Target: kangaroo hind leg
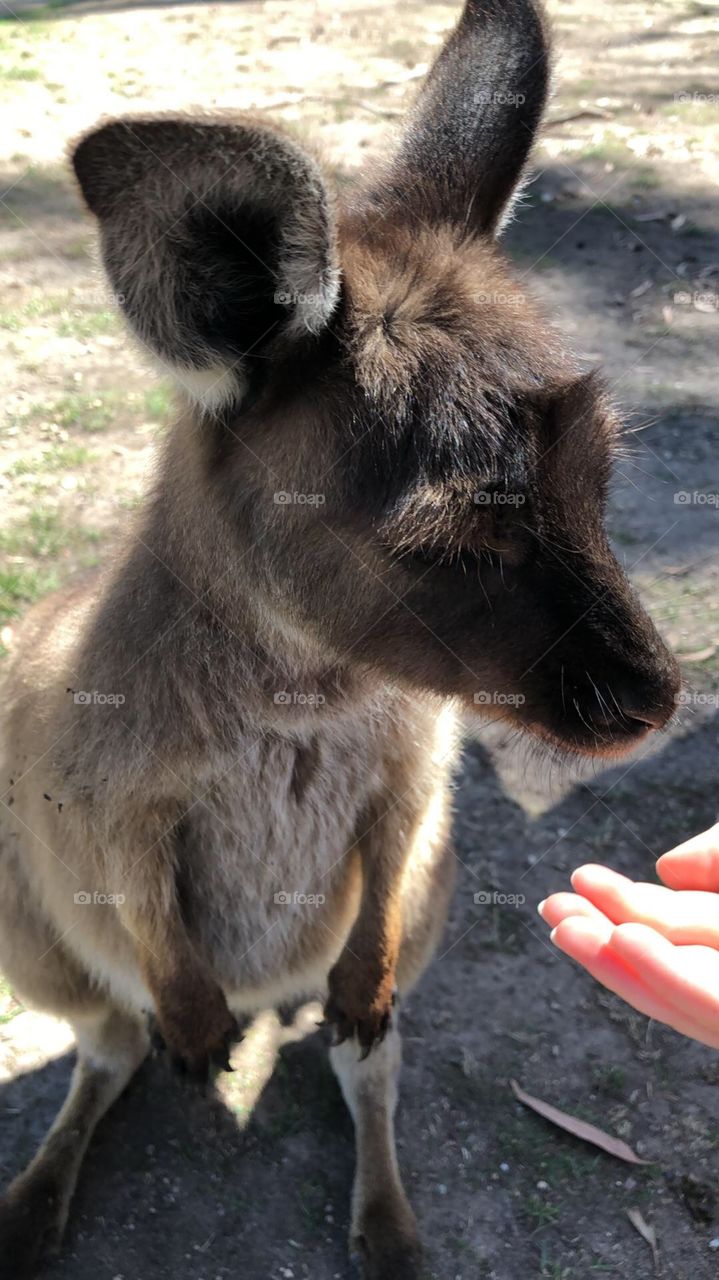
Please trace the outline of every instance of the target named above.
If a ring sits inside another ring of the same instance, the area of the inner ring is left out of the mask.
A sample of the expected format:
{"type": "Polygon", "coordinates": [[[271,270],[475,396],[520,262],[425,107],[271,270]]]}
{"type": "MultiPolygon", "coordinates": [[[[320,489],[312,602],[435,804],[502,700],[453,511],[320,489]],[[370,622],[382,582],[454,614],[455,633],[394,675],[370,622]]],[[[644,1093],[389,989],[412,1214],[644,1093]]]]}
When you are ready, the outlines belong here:
{"type": "Polygon", "coordinates": [[[356,1147],[356,1171],[353,1191],[350,1249],[360,1262],[364,1280],[420,1280],[422,1273],[421,1251],[415,1218],[401,1183],[395,1147],[394,1121],[401,1056],[401,1045],[396,1011],[385,1037],[365,1056],[356,1036],[330,1049],[331,1062],[354,1122],[356,1147]]]}
{"type": "Polygon", "coordinates": [[[67,1097],[41,1147],[27,1168],[15,1178],[0,1201],[0,1280],[19,1280],[31,1276],[45,1254],[59,1248],[83,1157],[97,1123],[122,1091],[146,1055],[148,1047],[147,1032],[140,1022],[114,1009],[75,1021],[78,1054],[67,1097]]]}

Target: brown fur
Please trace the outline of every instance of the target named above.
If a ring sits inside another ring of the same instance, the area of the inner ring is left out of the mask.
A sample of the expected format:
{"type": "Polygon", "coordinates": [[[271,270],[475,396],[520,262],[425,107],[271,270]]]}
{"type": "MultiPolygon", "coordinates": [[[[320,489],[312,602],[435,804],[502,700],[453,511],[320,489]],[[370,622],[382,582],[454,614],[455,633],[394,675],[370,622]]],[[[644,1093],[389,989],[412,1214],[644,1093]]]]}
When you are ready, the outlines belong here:
{"type": "Polygon", "coordinates": [[[453,884],[448,829],[459,710],[501,715],[564,753],[620,754],[673,715],[677,670],[611,553],[602,522],[617,421],[598,380],[580,376],[492,239],[521,177],[547,88],[543,19],[532,0],[469,0],[460,24],[430,76],[395,162],[337,209],[315,162],[282,133],[243,116],[143,118],[107,123],[80,141],[73,159],[86,201],[99,220],[105,265],[131,328],[178,378],[184,406],[165,445],[153,494],[116,563],[104,574],[38,606],[22,626],[7,688],[6,793],[0,825],[0,964],[28,1000],[70,1018],[78,1031],[78,1066],[68,1101],[48,1142],[0,1206],[0,1241],[12,1242],[15,1269],[32,1266],[43,1236],[58,1239],[91,1129],[146,1053],[148,1012],[176,1064],[198,1076],[226,1063],[237,1014],[320,991],[336,1036],[331,1058],[356,1123],[358,1157],[351,1234],[369,1280],[419,1276],[417,1231],[398,1174],[392,1127],[400,1053],[395,993],[409,990],[433,954],[453,884]],[[501,105],[520,86],[522,109],[501,105]]]}

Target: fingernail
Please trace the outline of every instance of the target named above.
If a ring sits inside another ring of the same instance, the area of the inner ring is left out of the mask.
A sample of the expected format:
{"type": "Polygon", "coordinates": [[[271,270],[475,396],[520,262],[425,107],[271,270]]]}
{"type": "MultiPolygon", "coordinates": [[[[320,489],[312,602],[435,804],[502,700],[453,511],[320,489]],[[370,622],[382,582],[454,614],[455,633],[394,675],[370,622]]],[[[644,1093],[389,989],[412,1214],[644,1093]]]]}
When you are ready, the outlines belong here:
{"type": "Polygon", "coordinates": [[[540,902],[537,907],[537,911],[541,917],[543,913],[543,909],[546,903],[546,899],[540,902]]]}
{"type": "Polygon", "coordinates": [[[555,943],[555,939],[558,928],[558,926],[551,931],[549,936],[550,938],[550,942],[555,943]]]}

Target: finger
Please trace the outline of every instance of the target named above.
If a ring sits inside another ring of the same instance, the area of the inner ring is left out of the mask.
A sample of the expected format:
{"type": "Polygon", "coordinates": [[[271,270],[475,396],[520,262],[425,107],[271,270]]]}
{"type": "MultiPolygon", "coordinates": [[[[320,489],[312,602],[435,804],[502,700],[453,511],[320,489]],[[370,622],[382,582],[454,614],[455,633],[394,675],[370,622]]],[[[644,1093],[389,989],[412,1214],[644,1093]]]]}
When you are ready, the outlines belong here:
{"type": "Polygon", "coordinates": [[[646,1016],[665,1022],[673,1016],[673,1009],[654,992],[637,971],[611,949],[609,943],[614,932],[611,927],[586,918],[569,917],[552,932],[551,939],[556,946],[585,967],[591,976],[646,1016]]]}
{"type": "Polygon", "coordinates": [[[677,892],[660,885],[641,882],[635,883],[618,873],[600,865],[588,865],[577,870],[572,877],[572,883],[580,895],[589,900],[615,924],[638,923],[646,925],[662,934],[673,943],[684,945],[694,944],[719,948],[719,899],[716,894],[694,891],[677,892]]]}
{"type": "Polygon", "coordinates": [[[655,990],[656,975],[652,974],[652,981],[648,981],[646,972],[640,967],[646,962],[646,951],[634,958],[640,968],[635,968],[621,955],[614,951],[612,944],[619,931],[588,918],[569,917],[552,932],[551,939],[560,949],[583,965],[592,977],[644,1015],[667,1025],[682,1034],[714,1048],[719,1048],[719,1027],[715,1021],[705,1022],[674,1006],[666,997],[666,983],[655,990]]]}
{"type": "Polygon", "coordinates": [[[544,921],[553,928],[568,916],[583,916],[595,919],[603,920],[607,919],[591,902],[577,894],[566,892],[559,892],[553,894],[538,905],[538,912],[544,921]]]}
{"type": "Polygon", "coordinates": [[[666,885],[674,889],[696,890],[710,892],[719,892],[719,823],[713,827],[676,847],[660,857],[656,865],[657,872],[666,885]]]}
{"type": "Polygon", "coordinates": [[[690,946],[676,946],[646,926],[638,924],[627,924],[614,929],[611,940],[612,951],[629,965],[640,971],[655,993],[661,992],[665,999],[697,1021],[719,1030],[719,955],[713,948],[690,946]]]}

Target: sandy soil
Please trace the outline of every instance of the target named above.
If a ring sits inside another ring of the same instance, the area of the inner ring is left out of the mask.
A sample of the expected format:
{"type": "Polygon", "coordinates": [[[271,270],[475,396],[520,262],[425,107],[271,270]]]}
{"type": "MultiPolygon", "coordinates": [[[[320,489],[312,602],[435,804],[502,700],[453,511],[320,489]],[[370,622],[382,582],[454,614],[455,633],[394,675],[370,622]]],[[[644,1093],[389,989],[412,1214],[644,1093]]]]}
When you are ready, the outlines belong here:
{"type": "MultiPolygon", "coordinates": [[[[450,925],[436,962],[405,1012],[406,1064],[399,1125],[402,1165],[428,1242],[429,1274],[439,1280],[588,1280],[598,1276],[703,1280],[716,1275],[717,1056],[635,1016],[550,949],[533,908],[580,861],[599,858],[634,876],[651,876],[654,857],[675,841],[715,820],[719,689],[716,357],[719,320],[719,239],[715,228],[719,109],[716,63],[717,4],[680,0],[553,0],[558,50],[556,89],[533,183],[508,237],[509,249],[589,365],[600,361],[633,423],[649,427],[631,438],[632,457],[619,465],[610,518],[614,539],[646,600],[684,661],[688,702],[677,728],[646,756],[583,780],[535,775],[497,738],[469,746],[457,790],[456,838],[462,873],[450,925]],[[508,1083],[513,1076],[531,1091],[628,1139],[652,1164],[632,1169],[558,1132],[514,1102],[508,1083]],[[659,1265],[626,1216],[637,1207],[657,1231],[659,1265]],[[522,906],[476,906],[479,889],[525,896],[522,906]]],[[[328,1],[146,4],[0,4],[0,323],[4,413],[0,433],[0,626],[9,645],[14,620],[28,604],[79,567],[106,558],[146,483],[154,449],[171,412],[171,398],[121,333],[94,262],[93,236],[62,161],[66,140],[106,112],[218,103],[259,109],[320,140],[338,182],[351,183],[366,151],[388,144],[415,83],[456,14],[456,5],[346,0],[340,12],[328,1]]],[[[211,1100],[185,1090],[150,1062],[98,1131],[85,1168],[65,1250],[49,1274],[73,1280],[202,1280],[343,1277],[353,1136],[308,1009],[289,1027],[264,1014],[238,1053],[236,1075],[211,1100]]],[[[0,1178],[10,1177],[28,1159],[62,1099],[72,1065],[64,1027],[21,1009],[6,988],[0,998],[0,1178]]]]}

